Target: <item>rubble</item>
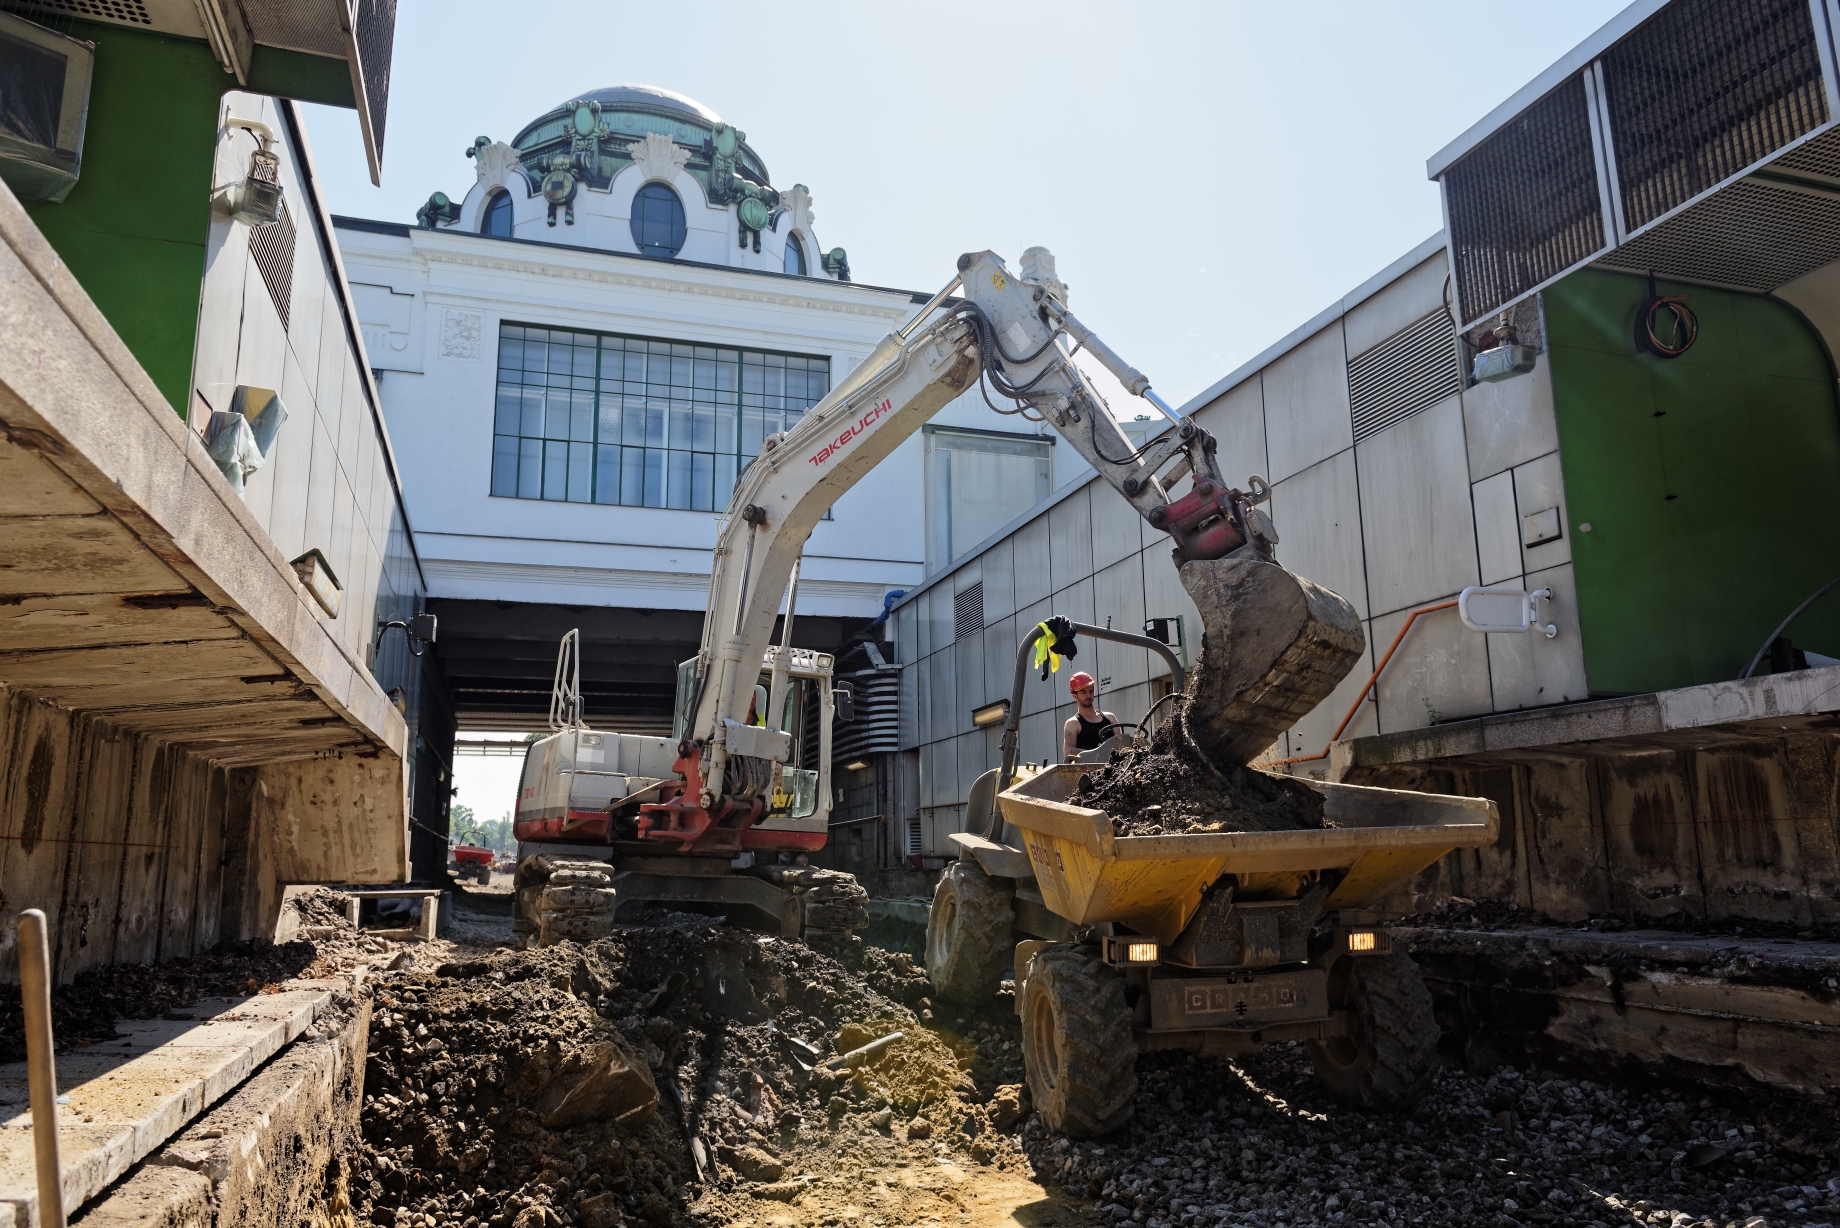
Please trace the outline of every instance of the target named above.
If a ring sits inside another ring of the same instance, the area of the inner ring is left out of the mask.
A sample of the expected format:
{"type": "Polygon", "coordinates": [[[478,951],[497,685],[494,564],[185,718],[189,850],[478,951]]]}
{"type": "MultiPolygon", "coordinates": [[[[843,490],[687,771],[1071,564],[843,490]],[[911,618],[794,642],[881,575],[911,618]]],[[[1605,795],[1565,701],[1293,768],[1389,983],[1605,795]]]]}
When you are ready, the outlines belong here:
{"type": "Polygon", "coordinates": [[[1023,1110],[1019,1048],[988,1033],[994,1065],[977,1041],[929,1031],[910,1006],[930,1014],[926,978],[910,957],[844,943],[836,960],[805,945],[674,915],[663,923],[618,926],[606,939],[474,954],[383,976],[377,984],[360,1153],[353,1160],[352,1202],[359,1224],[469,1223],[490,1228],[532,1228],[552,1224],[718,1224],[749,1220],[766,1204],[791,1203],[800,1217],[821,1218],[827,1208],[861,1201],[865,1190],[836,1174],[873,1161],[915,1178],[908,1200],[946,1199],[942,1165],[988,1166],[1026,1180],[1026,1169],[1008,1134],[1023,1110]],[[904,1036],[848,1069],[825,1063],[898,1031],[904,1036]]]}
{"type": "Polygon", "coordinates": [[[1186,732],[1183,701],[1177,700],[1177,710],[1159,727],[1146,746],[1142,741],[1117,753],[1110,763],[1091,770],[1068,800],[1072,804],[1106,811],[1111,817],[1115,836],[1308,829],[1323,827],[1324,797],[1300,782],[1238,764],[1208,763],[1186,732]]]}

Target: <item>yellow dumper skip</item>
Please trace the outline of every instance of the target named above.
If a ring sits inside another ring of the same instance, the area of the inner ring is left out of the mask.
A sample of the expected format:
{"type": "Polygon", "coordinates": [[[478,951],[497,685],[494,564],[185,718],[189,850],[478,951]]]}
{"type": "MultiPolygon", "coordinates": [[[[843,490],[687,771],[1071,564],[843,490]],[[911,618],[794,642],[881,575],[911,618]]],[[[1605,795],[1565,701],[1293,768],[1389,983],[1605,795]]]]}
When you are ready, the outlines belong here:
{"type": "Polygon", "coordinates": [[[1297,894],[1298,876],[1313,871],[1345,871],[1325,909],[1359,909],[1373,904],[1454,849],[1482,847],[1495,841],[1500,820],[1493,801],[1301,780],[1326,798],[1324,829],[1117,837],[1105,812],[1066,803],[1090,765],[1071,764],[1052,767],[998,795],[1002,818],[1020,833],[1048,909],[1078,926],[1114,921],[1165,943],[1173,942],[1199,907],[1206,888],[1227,873],[1240,879],[1241,899],[1289,898],[1297,894]]]}

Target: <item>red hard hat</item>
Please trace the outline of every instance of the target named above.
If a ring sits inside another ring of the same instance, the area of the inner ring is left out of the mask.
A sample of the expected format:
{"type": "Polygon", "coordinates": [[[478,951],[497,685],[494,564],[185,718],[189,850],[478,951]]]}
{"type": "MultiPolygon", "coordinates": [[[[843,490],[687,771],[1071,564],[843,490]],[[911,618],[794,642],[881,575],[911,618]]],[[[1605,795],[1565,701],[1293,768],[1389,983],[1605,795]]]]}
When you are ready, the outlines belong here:
{"type": "Polygon", "coordinates": [[[1070,693],[1089,687],[1095,687],[1095,680],[1090,674],[1083,672],[1077,672],[1069,680],[1069,689],[1070,693]]]}

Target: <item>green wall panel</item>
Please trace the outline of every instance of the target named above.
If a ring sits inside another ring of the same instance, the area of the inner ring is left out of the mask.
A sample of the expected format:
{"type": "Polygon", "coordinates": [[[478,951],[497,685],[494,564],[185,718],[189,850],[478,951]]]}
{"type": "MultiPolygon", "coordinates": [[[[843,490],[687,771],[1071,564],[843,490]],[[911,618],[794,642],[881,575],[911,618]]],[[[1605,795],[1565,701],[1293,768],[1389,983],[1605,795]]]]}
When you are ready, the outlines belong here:
{"type": "Polygon", "coordinates": [[[173,407],[182,417],[188,404],[210,211],[209,197],[221,95],[236,85],[203,42],[167,37],[115,25],[75,22],[72,35],[96,43],[94,78],[79,181],[64,203],[29,206],[32,218],[173,407]]]}
{"type": "MultiPolygon", "coordinates": [[[[1792,307],[1767,297],[1662,282],[1661,294],[1687,293],[1701,325],[1697,344],[1671,362],[1636,350],[1633,330],[1647,287],[1643,278],[1589,268],[1563,280],[1545,293],[1545,312],[1588,681],[1594,696],[1639,693],[1734,678],[1774,625],[1819,585],[1840,571],[1840,418],[1828,356],[1818,336],[1792,307]]],[[[1840,657],[1840,600],[1812,608],[1788,633],[1803,648],[1840,657]]]]}

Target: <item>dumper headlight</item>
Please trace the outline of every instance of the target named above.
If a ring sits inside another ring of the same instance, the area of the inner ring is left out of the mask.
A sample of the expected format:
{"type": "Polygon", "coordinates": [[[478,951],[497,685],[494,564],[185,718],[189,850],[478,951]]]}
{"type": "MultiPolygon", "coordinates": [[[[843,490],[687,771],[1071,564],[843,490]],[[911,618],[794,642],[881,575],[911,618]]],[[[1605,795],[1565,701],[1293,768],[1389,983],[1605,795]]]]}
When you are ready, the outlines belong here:
{"type": "Polygon", "coordinates": [[[1378,949],[1378,935],[1371,931],[1355,931],[1347,934],[1347,947],[1350,952],[1361,953],[1371,953],[1378,949]]]}
{"type": "Polygon", "coordinates": [[[1158,958],[1158,945],[1154,942],[1133,942],[1127,944],[1125,952],[1127,962],[1136,963],[1155,963],[1158,958]]]}
{"type": "Polygon", "coordinates": [[[1102,957],[1105,963],[1115,966],[1143,966],[1156,964],[1160,957],[1159,943],[1153,941],[1124,936],[1104,938],[1102,942],[1102,957]]]}

